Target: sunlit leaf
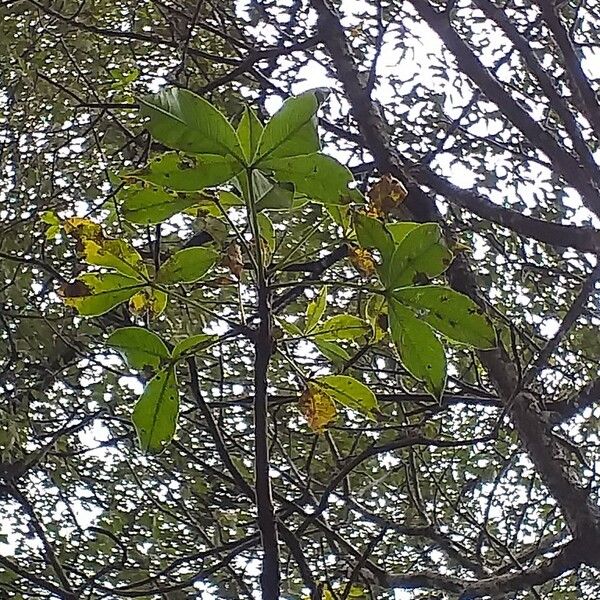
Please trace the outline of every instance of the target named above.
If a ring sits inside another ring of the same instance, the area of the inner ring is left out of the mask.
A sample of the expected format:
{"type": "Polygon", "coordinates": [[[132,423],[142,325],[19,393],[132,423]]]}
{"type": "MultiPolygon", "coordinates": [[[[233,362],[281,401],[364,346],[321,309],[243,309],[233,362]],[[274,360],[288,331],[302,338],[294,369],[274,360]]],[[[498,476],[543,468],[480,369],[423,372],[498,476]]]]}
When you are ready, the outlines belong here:
{"type": "Polygon", "coordinates": [[[347,314],[339,314],[331,317],[324,322],[312,331],[313,334],[324,340],[351,339],[355,339],[369,333],[371,328],[364,320],[356,316],[347,314]]]}
{"type": "Polygon", "coordinates": [[[199,155],[186,155],[175,152],[170,152],[162,155],[151,161],[145,168],[126,172],[121,176],[127,179],[137,179],[177,191],[197,191],[229,181],[243,169],[240,162],[230,155],[203,154],[199,155]]]}
{"type": "Polygon", "coordinates": [[[246,107],[243,114],[237,129],[237,134],[241,145],[248,163],[251,163],[256,153],[261,136],[264,128],[255,111],[248,107],[246,107]]]}
{"type": "Polygon", "coordinates": [[[223,114],[207,101],[188,90],[173,87],[140,99],[141,115],[150,117],[147,127],[154,138],[169,147],[180,151],[202,154],[232,155],[243,161],[244,155],[235,131],[223,114]]]}
{"type": "Polygon", "coordinates": [[[141,371],[149,367],[156,370],[166,361],[170,359],[170,353],[162,339],[156,334],[144,328],[138,327],[125,327],[115,331],[107,338],[106,343],[109,346],[116,349],[125,359],[129,368],[141,371]]]}
{"type": "Polygon", "coordinates": [[[315,383],[321,387],[338,402],[347,407],[362,413],[368,416],[372,416],[378,405],[375,395],[365,384],[352,377],[344,375],[327,375],[316,379],[315,383]]]}
{"type": "Polygon", "coordinates": [[[445,245],[443,240],[441,231],[438,225],[433,223],[426,223],[416,227],[407,233],[388,260],[384,259],[380,272],[384,284],[389,289],[394,289],[415,284],[438,275],[447,269],[452,259],[452,255],[445,245]]]}
{"type": "Polygon", "coordinates": [[[335,419],[337,412],[335,404],[332,397],[322,386],[308,383],[307,387],[301,396],[298,402],[298,407],[306,419],[310,428],[316,432],[321,432],[335,419]]]}
{"type": "Polygon", "coordinates": [[[327,296],[328,290],[327,286],[323,286],[320,290],[316,298],[310,301],[307,307],[305,321],[305,327],[304,329],[306,333],[310,333],[314,329],[324,313],[327,303],[327,296]]]}
{"type": "Polygon", "coordinates": [[[262,169],[272,170],[276,179],[283,182],[290,182],[294,184],[296,193],[305,195],[309,198],[327,204],[344,204],[363,201],[359,191],[348,186],[353,182],[353,176],[349,169],[332,157],[322,153],[315,153],[305,155],[280,158],[270,158],[261,164],[262,169]]]}
{"type": "Polygon", "coordinates": [[[125,219],[133,223],[144,224],[153,224],[160,223],[194,205],[199,203],[202,198],[194,194],[178,194],[169,192],[162,188],[140,184],[128,186],[119,196],[123,201],[122,206],[122,213],[125,219]]]}
{"type": "Polygon", "coordinates": [[[105,239],[97,241],[90,239],[83,242],[82,258],[89,264],[111,268],[123,274],[137,279],[142,280],[148,275],[147,268],[142,258],[135,248],[124,240],[118,239],[105,239]]]}
{"type": "Polygon", "coordinates": [[[80,276],[75,282],[61,286],[59,291],[64,303],[76,309],[81,316],[97,316],[105,313],[116,306],[126,301],[143,286],[138,280],[116,273],[105,273],[99,274],[87,273],[80,276]]]}

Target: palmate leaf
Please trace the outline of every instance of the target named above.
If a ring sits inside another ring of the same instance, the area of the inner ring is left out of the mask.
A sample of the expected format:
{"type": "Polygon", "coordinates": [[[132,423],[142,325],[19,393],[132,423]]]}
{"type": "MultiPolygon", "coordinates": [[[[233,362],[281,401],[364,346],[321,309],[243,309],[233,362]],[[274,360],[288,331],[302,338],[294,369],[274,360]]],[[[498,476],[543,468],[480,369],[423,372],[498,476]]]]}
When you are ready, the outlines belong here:
{"type": "Polygon", "coordinates": [[[496,346],[496,335],[493,326],[480,307],[468,297],[447,287],[437,286],[421,286],[398,289],[393,294],[393,298],[408,308],[419,318],[423,320],[439,332],[451,339],[479,349],[490,349],[496,346]]]}
{"type": "Polygon", "coordinates": [[[444,349],[442,344],[428,324],[419,318],[410,310],[393,298],[390,298],[388,304],[388,314],[391,336],[399,355],[401,362],[411,375],[424,384],[426,390],[435,398],[441,400],[446,380],[446,359],[444,349]]]}
{"type": "Polygon", "coordinates": [[[173,437],[176,430],[177,420],[179,409],[179,394],[174,367],[169,367],[159,371],[149,382],[136,404],[132,416],[132,421],[136,429],[141,449],[145,452],[155,454],[161,453],[173,437]]]}
{"type": "Polygon", "coordinates": [[[328,94],[327,90],[316,89],[290,98],[285,101],[279,111],[275,113],[267,123],[259,141],[255,163],[260,166],[267,160],[313,153],[320,149],[316,113],[320,105],[326,98],[328,94]]]}
{"type": "Polygon", "coordinates": [[[150,117],[147,127],[154,138],[171,148],[191,153],[202,154],[232,155],[243,163],[245,159],[240,142],[234,129],[221,112],[208,102],[190,91],[178,88],[170,88],[162,91],[157,94],[140,99],[141,115],[150,117]]]}

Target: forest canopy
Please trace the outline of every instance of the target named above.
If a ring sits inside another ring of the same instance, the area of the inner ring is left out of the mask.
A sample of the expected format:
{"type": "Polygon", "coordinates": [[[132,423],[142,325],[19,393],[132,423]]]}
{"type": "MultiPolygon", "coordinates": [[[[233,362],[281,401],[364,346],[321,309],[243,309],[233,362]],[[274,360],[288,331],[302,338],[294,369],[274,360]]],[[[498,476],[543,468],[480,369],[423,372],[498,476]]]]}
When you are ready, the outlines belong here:
{"type": "Polygon", "coordinates": [[[600,596],[599,416],[600,412],[600,4],[591,0],[343,0],[139,0],[11,0],[0,3],[0,593],[1,599],[242,598],[321,600],[579,599],[600,596]]]}

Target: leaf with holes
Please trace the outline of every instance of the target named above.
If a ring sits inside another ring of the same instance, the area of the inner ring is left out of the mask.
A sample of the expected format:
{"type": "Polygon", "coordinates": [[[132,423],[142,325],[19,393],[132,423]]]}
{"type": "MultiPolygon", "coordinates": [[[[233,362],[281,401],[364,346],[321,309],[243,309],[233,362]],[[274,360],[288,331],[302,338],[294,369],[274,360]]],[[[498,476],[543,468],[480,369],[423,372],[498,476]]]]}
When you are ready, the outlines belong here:
{"type": "Polygon", "coordinates": [[[140,180],[176,191],[197,191],[227,182],[237,175],[244,168],[239,161],[230,155],[204,154],[194,156],[171,152],[162,155],[151,161],[145,168],[125,172],[120,176],[124,179],[140,180]]]}
{"type": "Polygon", "coordinates": [[[115,331],[107,338],[106,343],[109,346],[116,349],[125,359],[129,368],[135,370],[143,370],[147,368],[151,368],[155,370],[159,369],[162,363],[169,360],[171,356],[169,351],[161,338],[156,334],[144,328],[138,327],[125,327],[115,331]]]}
{"type": "Polygon", "coordinates": [[[495,331],[491,323],[481,308],[467,296],[446,287],[436,286],[421,286],[419,287],[399,289],[393,293],[393,297],[409,309],[419,318],[450,339],[480,349],[487,349],[494,348],[497,344],[495,331]]]}
{"type": "Polygon", "coordinates": [[[416,227],[408,232],[397,246],[391,258],[385,260],[380,270],[380,276],[386,288],[392,290],[417,283],[424,279],[428,279],[441,274],[448,268],[452,258],[452,254],[444,244],[441,231],[438,225],[434,223],[426,223],[416,227]]]}
{"type": "Polygon", "coordinates": [[[293,183],[297,194],[301,194],[326,205],[331,204],[337,205],[363,201],[362,196],[358,190],[348,186],[354,181],[353,176],[349,169],[330,156],[320,153],[265,160],[261,165],[261,169],[271,170],[278,181],[293,183]]]}

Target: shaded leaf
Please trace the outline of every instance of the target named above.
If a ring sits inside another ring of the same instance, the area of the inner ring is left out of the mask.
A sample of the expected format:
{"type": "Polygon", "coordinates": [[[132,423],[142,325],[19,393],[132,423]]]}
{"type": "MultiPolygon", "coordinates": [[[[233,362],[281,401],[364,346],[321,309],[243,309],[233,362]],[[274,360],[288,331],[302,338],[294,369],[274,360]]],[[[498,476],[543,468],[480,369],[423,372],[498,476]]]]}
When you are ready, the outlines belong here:
{"type": "Polygon", "coordinates": [[[418,317],[449,338],[476,348],[489,349],[496,346],[496,335],[493,326],[481,308],[467,296],[446,287],[436,286],[422,286],[418,287],[399,289],[393,293],[393,297],[407,307],[418,317]]]}
{"type": "Polygon", "coordinates": [[[219,257],[218,253],[208,248],[196,247],[192,247],[178,251],[165,262],[161,266],[156,276],[156,282],[164,284],[192,283],[202,278],[215,263],[219,257]]]}
{"type": "Polygon", "coordinates": [[[324,340],[350,339],[354,339],[370,333],[370,326],[362,319],[356,316],[347,314],[334,315],[328,319],[317,328],[313,330],[313,334],[324,340]]]}
{"type": "Polygon", "coordinates": [[[206,334],[196,334],[198,335],[193,335],[183,340],[176,345],[173,350],[173,357],[176,359],[195,354],[211,345],[218,340],[218,336],[206,334]]]}
{"type": "Polygon", "coordinates": [[[132,416],[132,421],[136,429],[142,451],[155,454],[161,453],[174,436],[179,409],[179,395],[174,367],[169,367],[158,372],[148,383],[143,393],[136,403],[132,416]]]}
{"type": "Polygon", "coordinates": [[[391,256],[394,251],[394,240],[384,224],[380,220],[360,212],[356,212],[353,218],[354,226],[358,241],[362,247],[367,249],[374,248],[378,250],[384,259],[391,256]]]}
{"type": "Polygon", "coordinates": [[[135,248],[124,240],[118,239],[104,239],[96,241],[90,239],[83,242],[82,258],[88,263],[94,265],[112,268],[121,273],[139,280],[143,280],[148,275],[147,268],[142,258],[135,248]]]}
{"type": "Polygon", "coordinates": [[[424,384],[425,388],[434,398],[441,400],[446,380],[446,359],[443,346],[429,325],[415,316],[411,311],[396,300],[391,298],[388,303],[388,312],[390,327],[390,333],[395,345],[402,363],[409,373],[424,384]]]}

